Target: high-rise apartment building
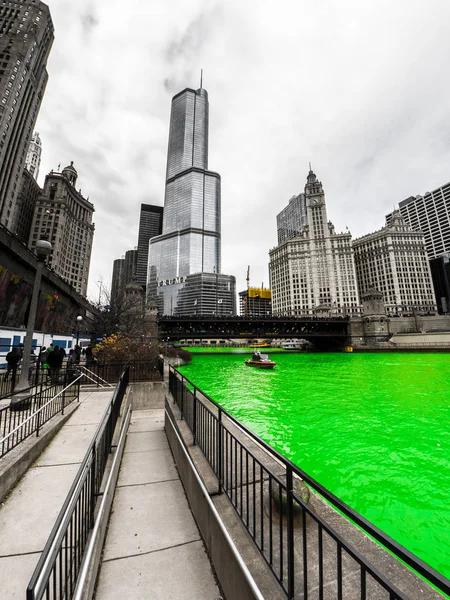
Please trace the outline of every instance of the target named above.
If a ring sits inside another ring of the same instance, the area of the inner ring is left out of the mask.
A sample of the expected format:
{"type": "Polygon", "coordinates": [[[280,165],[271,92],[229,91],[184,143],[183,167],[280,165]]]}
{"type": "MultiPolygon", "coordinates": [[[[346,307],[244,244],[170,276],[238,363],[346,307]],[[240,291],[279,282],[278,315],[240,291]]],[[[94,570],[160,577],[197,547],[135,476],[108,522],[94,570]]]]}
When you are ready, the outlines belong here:
{"type": "Polygon", "coordinates": [[[319,311],[326,311],[331,314],[347,314],[358,313],[360,309],[359,296],[356,281],[355,266],[350,233],[336,234],[333,224],[328,221],[324,193],[322,184],[310,169],[304,193],[296,197],[305,204],[301,209],[306,215],[306,223],[296,236],[286,240],[269,252],[270,258],[269,268],[272,293],[272,309],[274,315],[289,315],[296,316],[313,314],[319,311]]]}
{"type": "MultiPolygon", "coordinates": [[[[444,258],[450,254],[450,182],[430,192],[426,192],[424,196],[410,197],[399,203],[399,209],[406,222],[416,231],[421,231],[424,235],[427,254],[430,263],[437,306],[440,314],[448,312],[450,298],[446,294],[446,286],[444,282],[446,275],[444,258]]],[[[395,213],[391,213],[386,216],[386,223],[390,225],[395,213]]]]}
{"type": "Polygon", "coordinates": [[[0,222],[14,233],[18,219],[18,209],[17,198],[29,145],[48,79],[46,64],[53,41],[54,30],[48,6],[39,0],[6,1],[0,2],[0,222]]]}
{"type": "MultiPolygon", "coordinates": [[[[450,252],[450,182],[430,192],[426,192],[424,196],[410,197],[399,203],[399,209],[407,224],[417,231],[421,231],[424,235],[426,248],[429,260],[450,252]]],[[[386,216],[386,222],[389,226],[393,218],[394,213],[391,213],[386,216]]]]}
{"type": "Polygon", "coordinates": [[[54,271],[74,287],[78,293],[85,296],[87,291],[88,279],[93,238],[95,228],[92,222],[94,206],[75,189],[78,175],[72,161],[61,173],[51,172],[46,176],[43,193],[36,206],[28,245],[34,251],[37,239],[48,239],[52,245],[52,250],[47,263],[54,271]]]}
{"type": "Polygon", "coordinates": [[[278,245],[282,244],[286,240],[291,239],[299,235],[307,223],[306,206],[305,197],[303,193],[295,195],[290,199],[288,204],[277,216],[277,227],[278,245]]]}
{"type": "Polygon", "coordinates": [[[42,149],[42,143],[38,132],[35,132],[31,139],[28,150],[25,163],[25,167],[32,176],[37,180],[40,166],[42,149]]]}
{"type": "Polygon", "coordinates": [[[156,301],[160,313],[171,315],[218,314],[219,304],[230,307],[232,315],[236,312],[235,277],[221,274],[221,219],[220,174],[208,170],[208,147],[209,107],[207,91],[202,88],[195,90],[187,88],[172,99],[167,163],[166,184],[162,234],[149,240],[147,299],[156,301]]]}
{"type": "Polygon", "coordinates": [[[149,240],[156,236],[161,235],[162,231],[163,207],[146,204],[141,204],[138,239],[137,254],[136,281],[145,289],[147,282],[147,273],[149,249],[149,240]]]}
{"type": "Polygon", "coordinates": [[[380,230],[362,237],[353,241],[358,286],[361,294],[365,294],[374,288],[383,294],[388,315],[407,315],[431,313],[436,313],[436,305],[429,264],[426,251],[423,233],[414,230],[404,219],[399,211],[394,211],[385,227],[380,230]]]}

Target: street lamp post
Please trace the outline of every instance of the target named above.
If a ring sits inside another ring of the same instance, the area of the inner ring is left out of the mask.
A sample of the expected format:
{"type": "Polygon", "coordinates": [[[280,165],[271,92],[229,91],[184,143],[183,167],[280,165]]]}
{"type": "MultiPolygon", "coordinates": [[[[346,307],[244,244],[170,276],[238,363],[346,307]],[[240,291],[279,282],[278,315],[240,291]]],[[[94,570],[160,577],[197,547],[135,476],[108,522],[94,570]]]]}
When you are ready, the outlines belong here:
{"type": "Polygon", "coordinates": [[[77,322],[76,341],[76,346],[80,345],[79,344],[79,336],[81,323],[83,319],[83,317],[81,316],[77,316],[77,322]]]}
{"type": "Polygon", "coordinates": [[[10,410],[23,410],[29,407],[29,403],[23,402],[24,398],[29,397],[29,392],[22,392],[30,386],[28,380],[33,336],[39,296],[42,274],[45,262],[52,249],[51,243],[46,240],[37,240],[36,245],[37,263],[27,326],[20,376],[15,395],[11,398],[10,410]]]}

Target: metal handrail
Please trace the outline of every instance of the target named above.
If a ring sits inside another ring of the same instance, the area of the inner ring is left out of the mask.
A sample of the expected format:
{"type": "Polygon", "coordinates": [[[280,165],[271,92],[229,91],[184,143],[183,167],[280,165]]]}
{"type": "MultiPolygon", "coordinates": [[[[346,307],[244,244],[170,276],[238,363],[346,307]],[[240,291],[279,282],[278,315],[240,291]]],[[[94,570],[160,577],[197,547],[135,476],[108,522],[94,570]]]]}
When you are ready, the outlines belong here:
{"type": "Polygon", "coordinates": [[[89,469],[91,456],[86,456],[78,472],[77,477],[67,497],[59,518],[42,554],[42,564],[38,564],[39,568],[33,587],[32,595],[29,596],[29,589],[27,589],[27,598],[42,598],[45,592],[45,588],[54,563],[60,550],[61,543],[64,537],[74,509],[78,500],[78,495],[84,484],[84,473],[89,469]]]}
{"type": "Polygon", "coordinates": [[[256,600],[265,600],[261,592],[236,546],[233,540],[225,526],[221,517],[218,512],[216,507],[212,501],[210,495],[197,471],[197,469],[194,464],[179,433],[178,428],[174,422],[170,414],[166,409],[166,415],[170,422],[185,457],[189,464],[190,470],[194,477],[201,491],[203,497],[216,520],[220,529],[240,567],[246,580],[250,587],[256,600]]]}
{"type": "Polygon", "coordinates": [[[106,385],[100,385],[100,387],[114,387],[113,385],[102,378],[94,372],[86,368],[88,367],[81,365],[77,367],[83,375],[98,385],[99,385],[99,381],[106,385]],[[98,379],[96,380],[87,373],[89,373],[92,375],[98,379]]]}
{"type": "MultiPolygon", "coordinates": [[[[450,595],[450,580],[442,575],[362,516],[292,462],[268,444],[224,409],[207,394],[202,391],[191,381],[180,373],[169,364],[169,375],[173,377],[187,390],[186,384],[192,386],[193,390],[194,401],[199,401],[196,392],[198,392],[217,409],[219,417],[213,415],[218,421],[220,426],[223,427],[221,420],[224,415],[232,423],[247,435],[251,440],[259,445],[273,457],[302,479],[332,505],[401,560],[440,590],[450,595]]],[[[183,417],[184,405],[184,397],[182,392],[180,409],[183,417]]],[[[171,383],[169,379],[169,390],[177,401],[176,395],[171,388],[171,383]]],[[[193,431],[195,444],[196,433],[193,431]]]]}
{"type": "Polygon", "coordinates": [[[127,407],[127,411],[123,419],[114,457],[103,493],[101,503],[95,518],[95,523],[85,552],[74,595],[72,600],[82,600],[86,585],[88,581],[89,574],[95,548],[100,533],[100,529],[104,517],[108,517],[106,513],[111,500],[109,497],[113,482],[116,476],[117,464],[121,459],[126,440],[126,436],[131,416],[131,402],[127,407]]]}
{"type": "Polygon", "coordinates": [[[26,425],[26,423],[34,418],[42,411],[51,403],[55,400],[62,394],[79,380],[83,376],[80,376],[68,385],[54,396],[47,402],[34,412],[6,435],[2,438],[0,438],[0,445],[4,442],[10,437],[11,437],[18,431],[26,425]]]}
{"type": "MultiPolygon", "coordinates": [[[[128,382],[128,366],[122,374],[102,419],[89,446],[55,524],[49,537],[27,588],[26,595],[27,600],[40,600],[48,588],[50,579],[54,571],[56,562],[63,548],[63,541],[68,531],[77,507],[80,501],[80,496],[89,477],[90,482],[83,505],[86,513],[89,513],[89,529],[91,529],[94,521],[95,500],[100,487],[100,483],[103,473],[96,473],[98,457],[98,447],[101,447],[102,435],[110,424],[110,420],[120,407],[128,382]]],[[[65,567],[70,566],[70,576],[66,575],[66,579],[70,579],[70,584],[74,586],[72,574],[72,568],[74,569],[76,578],[78,566],[71,563],[65,567]]],[[[70,598],[71,588],[67,594],[61,589],[58,597],[70,598]]],[[[80,507],[77,519],[81,521],[83,515],[80,507]]],[[[99,451],[110,452],[111,448],[106,446],[99,451]]],[[[60,581],[61,586],[68,583],[60,581]]],[[[109,434],[113,433],[110,428],[109,434]]]]}

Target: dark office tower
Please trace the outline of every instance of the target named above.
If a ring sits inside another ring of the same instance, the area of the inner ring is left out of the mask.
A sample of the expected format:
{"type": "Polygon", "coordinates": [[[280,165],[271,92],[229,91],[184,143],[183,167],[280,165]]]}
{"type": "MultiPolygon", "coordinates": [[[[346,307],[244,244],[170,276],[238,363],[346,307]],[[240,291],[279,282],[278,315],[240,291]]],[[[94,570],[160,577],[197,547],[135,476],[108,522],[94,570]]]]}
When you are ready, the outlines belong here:
{"type": "Polygon", "coordinates": [[[438,311],[439,314],[450,314],[450,254],[446,254],[429,261],[434,288],[435,292],[438,311]]]}
{"type": "Polygon", "coordinates": [[[169,315],[218,314],[235,314],[236,309],[235,288],[235,277],[220,274],[221,260],[221,216],[220,175],[208,170],[208,144],[209,110],[208,95],[205,89],[201,88],[197,90],[185,89],[173,98],[171,111],[162,235],[152,238],[149,247],[147,299],[156,301],[159,312],[169,315]]]}
{"type": "Polygon", "coordinates": [[[0,7],[0,222],[14,233],[19,219],[17,199],[20,182],[30,142],[48,79],[46,67],[48,57],[53,41],[53,25],[48,6],[38,0],[29,0],[20,2],[2,1],[0,7]]]}
{"type": "Polygon", "coordinates": [[[125,285],[135,280],[136,277],[137,261],[138,252],[136,248],[135,249],[126,251],[125,255],[124,274],[124,281],[125,285]]]}
{"type": "Polygon", "coordinates": [[[117,306],[119,303],[122,297],[124,289],[124,280],[125,258],[115,259],[113,265],[113,270],[111,290],[111,296],[110,301],[112,306],[117,306]]]}
{"type": "Polygon", "coordinates": [[[146,204],[141,204],[141,208],[139,224],[138,244],[137,253],[136,281],[145,288],[147,281],[148,254],[149,250],[149,239],[162,234],[163,207],[146,204]]]}
{"type": "Polygon", "coordinates": [[[39,200],[43,192],[33,175],[25,168],[22,173],[22,177],[20,181],[20,186],[17,198],[17,218],[15,222],[14,233],[23,243],[28,244],[35,210],[38,205],[39,200]]]}

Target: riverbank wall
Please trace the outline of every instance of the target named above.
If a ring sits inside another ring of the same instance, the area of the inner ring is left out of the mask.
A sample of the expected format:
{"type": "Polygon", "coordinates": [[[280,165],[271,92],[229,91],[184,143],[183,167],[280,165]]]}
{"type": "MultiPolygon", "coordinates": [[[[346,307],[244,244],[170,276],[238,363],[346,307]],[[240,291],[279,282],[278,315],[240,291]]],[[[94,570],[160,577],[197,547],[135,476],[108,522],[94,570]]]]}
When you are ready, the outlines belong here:
{"type": "Polygon", "coordinates": [[[380,316],[380,325],[376,327],[374,316],[349,319],[348,344],[356,351],[450,351],[450,315],[442,315],[424,316],[416,315],[409,317],[390,317],[380,316]],[[370,319],[371,327],[366,326],[365,320],[370,319]]]}

